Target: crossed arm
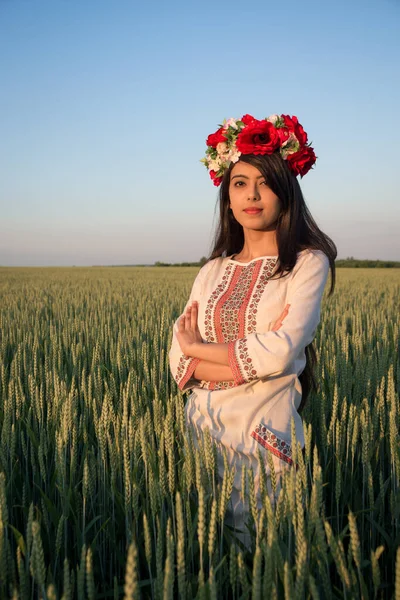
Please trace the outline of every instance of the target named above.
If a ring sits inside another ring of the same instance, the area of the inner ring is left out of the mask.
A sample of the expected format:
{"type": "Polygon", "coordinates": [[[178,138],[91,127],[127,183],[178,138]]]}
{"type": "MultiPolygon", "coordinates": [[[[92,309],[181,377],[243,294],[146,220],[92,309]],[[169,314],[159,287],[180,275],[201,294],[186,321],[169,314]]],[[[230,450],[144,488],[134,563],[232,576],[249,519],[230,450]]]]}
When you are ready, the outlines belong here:
{"type": "MultiPolygon", "coordinates": [[[[229,365],[228,354],[228,343],[203,343],[203,341],[198,326],[198,304],[194,301],[186,310],[178,322],[178,327],[177,338],[181,349],[184,354],[189,357],[195,358],[200,360],[194,372],[194,376],[196,380],[219,381],[234,381],[234,375],[229,365]]],[[[281,314],[272,327],[272,331],[278,330],[282,325],[282,321],[288,313],[290,304],[287,304],[281,314]]]]}

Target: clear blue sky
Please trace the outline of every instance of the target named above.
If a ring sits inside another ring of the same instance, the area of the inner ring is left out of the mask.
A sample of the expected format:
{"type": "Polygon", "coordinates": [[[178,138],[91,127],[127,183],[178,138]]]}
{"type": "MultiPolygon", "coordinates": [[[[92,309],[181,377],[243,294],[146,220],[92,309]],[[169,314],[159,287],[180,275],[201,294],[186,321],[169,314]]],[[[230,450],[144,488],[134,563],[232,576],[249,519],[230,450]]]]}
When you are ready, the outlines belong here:
{"type": "Polygon", "coordinates": [[[217,191],[199,160],[205,153],[205,139],[224,118],[249,112],[260,119],[274,113],[296,114],[312,140],[318,159],[314,169],[300,181],[308,206],[322,229],[336,241],[339,257],[400,259],[400,196],[398,183],[400,80],[400,5],[398,0],[298,1],[275,2],[257,1],[154,2],[86,0],[0,0],[0,265],[70,265],[152,263],[157,260],[196,260],[209,251],[217,191]]]}

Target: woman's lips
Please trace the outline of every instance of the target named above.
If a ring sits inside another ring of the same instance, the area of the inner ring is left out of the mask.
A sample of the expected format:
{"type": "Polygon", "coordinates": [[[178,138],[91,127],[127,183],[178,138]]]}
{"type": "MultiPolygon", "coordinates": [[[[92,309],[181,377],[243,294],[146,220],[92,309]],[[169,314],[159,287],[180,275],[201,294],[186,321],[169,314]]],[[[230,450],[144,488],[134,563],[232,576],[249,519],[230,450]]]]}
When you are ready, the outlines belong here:
{"type": "Polygon", "coordinates": [[[254,214],[252,215],[259,214],[262,210],[263,209],[251,208],[247,208],[249,209],[244,209],[244,212],[246,212],[246,214],[254,214]]]}

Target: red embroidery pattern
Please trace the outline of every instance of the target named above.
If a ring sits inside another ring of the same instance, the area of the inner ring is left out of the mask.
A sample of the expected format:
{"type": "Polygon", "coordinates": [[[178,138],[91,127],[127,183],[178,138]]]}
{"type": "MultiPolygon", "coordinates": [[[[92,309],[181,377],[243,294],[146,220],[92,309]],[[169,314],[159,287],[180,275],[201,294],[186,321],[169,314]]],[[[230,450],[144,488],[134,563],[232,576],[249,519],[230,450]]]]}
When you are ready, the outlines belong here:
{"type": "Polygon", "coordinates": [[[220,283],[213,292],[208,300],[205,312],[205,337],[209,343],[228,343],[256,330],[256,316],[259,302],[268,280],[271,276],[277,261],[275,257],[255,261],[245,266],[236,265],[229,263],[220,283]]]}
{"type": "Polygon", "coordinates": [[[213,389],[219,390],[217,389],[229,389],[235,387],[236,387],[236,385],[234,381],[227,381],[225,382],[215,382],[214,381],[215,385],[213,389]]]}
{"type": "MultiPolygon", "coordinates": [[[[258,377],[249,352],[246,337],[240,339],[236,339],[235,343],[228,350],[229,363],[234,374],[236,384],[240,385],[245,382],[250,382],[258,377]]],[[[256,331],[256,318],[259,301],[277,262],[277,258],[267,259],[264,264],[257,285],[253,286],[251,292],[254,290],[253,298],[248,308],[246,334],[250,334],[256,331]]],[[[242,336],[246,335],[243,331],[242,336]]],[[[244,317],[242,320],[244,326],[244,317]]]]}
{"type": "Polygon", "coordinates": [[[247,343],[247,338],[239,339],[235,344],[235,357],[238,369],[242,376],[243,380],[248,382],[253,380],[257,378],[257,372],[254,366],[251,358],[249,354],[247,343]]]}
{"type": "Polygon", "coordinates": [[[224,294],[226,289],[229,285],[234,268],[234,264],[229,263],[222,278],[221,282],[212,293],[207,303],[207,306],[205,312],[205,336],[206,340],[210,343],[216,343],[216,331],[214,325],[213,318],[214,308],[219,298],[224,294]]]}
{"type": "Polygon", "coordinates": [[[181,355],[178,365],[175,379],[178,385],[179,389],[183,390],[185,385],[193,374],[200,360],[196,358],[190,358],[184,355],[181,355]]]}
{"type": "Polygon", "coordinates": [[[277,258],[268,258],[254,261],[244,266],[229,263],[220,283],[212,293],[206,305],[204,329],[206,340],[210,343],[228,343],[229,362],[235,377],[235,381],[225,382],[203,382],[202,386],[209,390],[228,389],[240,385],[247,381],[251,381],[257,378],[257,373],[251,360],[248,349],[245,336],[256,331],[258,306],[263,292],[269,279],[272,275],[277,262],[277,258]]]}
{"type": "Polygon", "coordinates": [[[293,464],[292,458],[292,452],[291,445],[278,437],[262,423],[261,423],[252,431],[251,436],[268,450],[289,464],[293,464]]]}
{"type": "Polygon", "coordinates": [[[214,315],[214,320],[218,343],[226,343],[237,339],[244,334],[239,331],[244,329],[245,313],[261,267],[261,261],[256,261],[245,267],[236,266],[234,275],[232,278],[231,283],[225,294],[222,295],[216,305],[214,315]]]}
{"type": "Polygon", "coordinates": [[[268,280],[272,275],[277,262],[277,258],[271,258],[269,259],[263,259],[265,260],[259,280],[255,287],[253,296],[252,301],[249,307],[247,318],[247,325],[246,332],[247,334],[252,333],[256,331],[256,316],[258,308],[258,305],[264,289],[268,282],[268,280]]]}
{"type": "Polygon", "coordinates": [[[229,389],[235,387],[236,387],[237,384],[233,381],[223,381],[219,382],[215,381],[208,382],[210,381],[203,381],[200,387],[214,391],[215,390],[225,389],[229,389]]]}
{"type": "Polygon", "coordinates": [[[235,339],[237,339],[245,336],[246,311],[247,312],[249,303],[253,294],[254,290],[259,291],[259,297],[254,302],[254,298],[252,302],[253,309],[250,314],[247,315],[247,327],[248,331],[255,331],[256,325],[256,315],[258,303],[261,297],[261,292],[264,286],[260,282],[256,285],[262,265],[262,261],[256,261],[252,274],[252,279],[245,298],[239,310],[238,320],[239,326],[238,334],[235,339]]]}
{"type": "Polygon", "coordinates": [[[234,381],[236,385],[240,385],[245,382],[241,373],[240,366],[236,358],[235,349],[235,342],[228,342],[228,361],[234,376],[234,381]]]}

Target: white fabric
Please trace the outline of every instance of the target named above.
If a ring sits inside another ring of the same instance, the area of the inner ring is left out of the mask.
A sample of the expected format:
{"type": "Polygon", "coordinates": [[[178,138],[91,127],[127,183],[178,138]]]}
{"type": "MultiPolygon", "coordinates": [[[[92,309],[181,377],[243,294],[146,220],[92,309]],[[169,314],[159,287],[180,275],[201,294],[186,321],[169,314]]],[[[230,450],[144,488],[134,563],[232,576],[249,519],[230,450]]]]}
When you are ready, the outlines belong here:
{"type": "MultiPolygon", "coordinates": [[[[252,466],[255,474],[256,490],[258,490],[258,477],[257,448],[264,454],[271,451],[276,474],[291,465],[291,418],[294,418],[297,440],[304,446],[303,422],[297,411],[301,401],[301,385],[298,377],[306,366],[305,348],[314,338],[320,319],[321,301],[329,270],[329,260],[322,251],[306,249],[300,252],[292,272],[281,278],[272,279],[276,269],[277,257],[262,257],[244,264],[227,257],[214,259],[202,267],[195,280],[187,305],[195,299],[199,304],[199,328],[204,342],[229,343],[229,362],[235,377],[235,382],[199,382],[192,377],[199,360],[183,356],[176,337],[177,320],[174,325],[172,346],[169,355],[171,371],[181,390],[193,390],[185,407],[186,424],[199,433],[207,427],[216,443],[226,448],[229,461],[237,465],[231,511],[227,518],[246,519],[246,509],[240,502],[241,464],[252,466]],[[273,324],[282,312],[286,304],[290,304],[289,311],[278,331],[271,331],[273,324]]],[[[221,458],[219,473],[223,477],[223,462],[221,458]]]]}

